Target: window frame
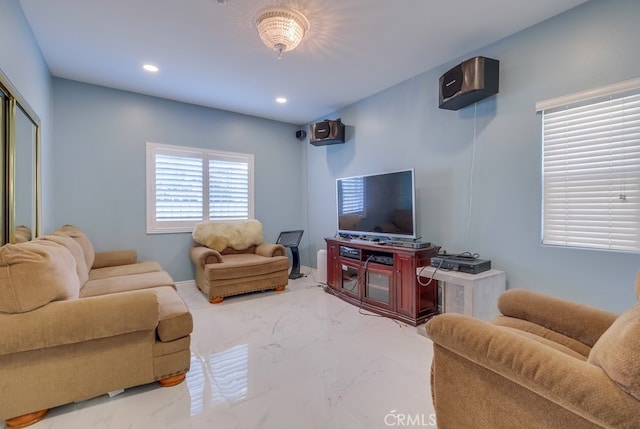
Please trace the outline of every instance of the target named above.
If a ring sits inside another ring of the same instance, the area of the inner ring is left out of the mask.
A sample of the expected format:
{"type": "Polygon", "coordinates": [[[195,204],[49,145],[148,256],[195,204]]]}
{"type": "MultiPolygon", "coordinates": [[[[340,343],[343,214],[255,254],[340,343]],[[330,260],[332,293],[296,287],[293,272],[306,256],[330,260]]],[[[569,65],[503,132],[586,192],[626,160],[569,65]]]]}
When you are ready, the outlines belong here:
{"type": "Polygon", "coordinates": [[[209,149],[147,142],[146,147],[146,225],[148,234],[177,233],[192,232],[195,225],[200,222],[210,220],[209,191],[209,160],[216,160],[246,162],[248,169],[248,216],[241,218],[218,219],[221,220],[254,219],[254,155],[250,154],[209,149]],[[156,219],[156,167],[155,163],[156,155],[197,158],[202,160],[202,177],[203,181],[202,198],[202,219],[195,220],[161,221],[156,219]]]}
{"type": "Polygon", "coordinates": [[[636,253],[640,252],[640,222],[632,219],[640,219],[640,189],[635,181],[640,177],[640,124],[638,102],[640,95],[640,77],[536,103],[537,112],[542,113],[541,216],[540,240],[543,246],[636,253]]]}

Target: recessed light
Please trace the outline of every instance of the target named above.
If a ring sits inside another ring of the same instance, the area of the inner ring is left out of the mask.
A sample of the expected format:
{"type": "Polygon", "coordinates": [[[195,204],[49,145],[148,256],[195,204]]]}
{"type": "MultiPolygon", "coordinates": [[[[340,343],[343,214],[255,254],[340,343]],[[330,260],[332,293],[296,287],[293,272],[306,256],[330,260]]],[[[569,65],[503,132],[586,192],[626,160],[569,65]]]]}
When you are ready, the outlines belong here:
{"type": "Polygon", "coordinates": [[[150,64],[144,64],[143,67],[146,70],[150,72],[158,72],[158,70],[159,70],[157,66],[150,64]]]}
{"type": "Polygon", "coordinates": [[[282,104],[286,103],[287,101],[287,99],[283,97],[278,97],[277,99],[276,97],[276,102],[282,104]]]}

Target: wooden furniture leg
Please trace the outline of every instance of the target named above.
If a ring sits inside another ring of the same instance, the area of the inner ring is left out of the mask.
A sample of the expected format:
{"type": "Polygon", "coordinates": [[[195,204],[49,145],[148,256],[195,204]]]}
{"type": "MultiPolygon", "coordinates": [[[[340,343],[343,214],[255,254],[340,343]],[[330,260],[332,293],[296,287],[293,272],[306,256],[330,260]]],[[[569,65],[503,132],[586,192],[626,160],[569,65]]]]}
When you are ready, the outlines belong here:
{"type": "Polygon", "coordinates": [[[275,288],[274,287],[274,291],[280,292],[285,290],[286,286],[284,284],[283,286],[279,286],[275,288]]]}
{"type": "Polygon", "coordinates": [[[47,409],[35,412],[12,418],[6,420],[7,427],[8,429],[23,428],[31,425],[41,420],[45,417],[49,410],[47,409]]]}
{"type": "Polygon", "coordinates": [[[163,387],[169,387],[174,386],[181,383],[183,381],[184,381],[186,377],[186,373],[182,373],[177,375],[171,376],[158,380],[158,383],[163,387]]]}
{"type": "Polygon", "coordinates": [[[209,299],[209,301],[211,304],[215,304],[220,303],[224,300],[224,297],[213,297],[209,299]]]}

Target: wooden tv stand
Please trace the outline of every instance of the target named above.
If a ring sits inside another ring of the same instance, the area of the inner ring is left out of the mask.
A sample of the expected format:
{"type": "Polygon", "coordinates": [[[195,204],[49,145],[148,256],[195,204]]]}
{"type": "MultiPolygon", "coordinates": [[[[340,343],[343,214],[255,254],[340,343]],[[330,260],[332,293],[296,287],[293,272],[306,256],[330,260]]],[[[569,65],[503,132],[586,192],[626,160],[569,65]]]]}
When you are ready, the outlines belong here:
{"type": "Polygon", "coordinates": [[[327,245],[327,276],[328,292],[354,305],[375,313],[402,321],[414,326],[421,324],[431,317],[437,314],[438,290],[438,282],[434,280],[427,286],[419,285],[415,268],[430,264],[430,259],[437,254],[439,247],[430,247],[418,249],[377,244],[373,242],[369,243],[356,242],[346,239],[325,238],[327,245]]]}

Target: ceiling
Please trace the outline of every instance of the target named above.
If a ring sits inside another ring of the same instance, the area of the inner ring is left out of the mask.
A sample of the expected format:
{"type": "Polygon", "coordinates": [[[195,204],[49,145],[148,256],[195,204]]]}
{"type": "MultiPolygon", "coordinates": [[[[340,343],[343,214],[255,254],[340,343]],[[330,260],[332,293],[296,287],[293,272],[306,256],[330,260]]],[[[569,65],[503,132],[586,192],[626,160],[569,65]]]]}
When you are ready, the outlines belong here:
{"type": "Polygon", "coordinates": [[[585,0],[230,0],[141,0],[19,0],[50,70],[54,76],[296,124],[311,122],[418,74],[454,60],[464,55],[587,1],[585,0]],[[310,20],[310,30],[296,50],[284,53],[281,60],[261,42],[252,20],[263,7],[284,4],[301,12],[310,20]],[[153,75],[141,69],[144,63],[153,63],[161,69],[153,75]],[[276,104],[275,97],[288,98],[287,104],[276,104]]]}

